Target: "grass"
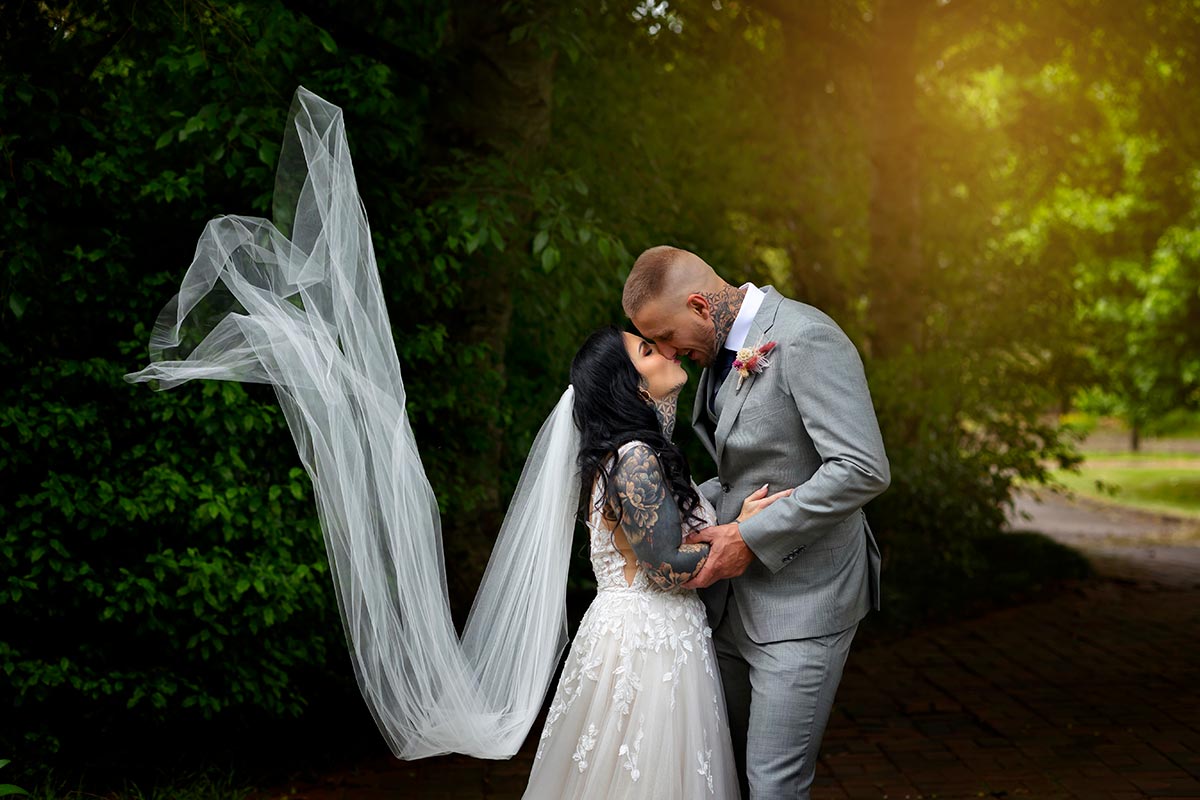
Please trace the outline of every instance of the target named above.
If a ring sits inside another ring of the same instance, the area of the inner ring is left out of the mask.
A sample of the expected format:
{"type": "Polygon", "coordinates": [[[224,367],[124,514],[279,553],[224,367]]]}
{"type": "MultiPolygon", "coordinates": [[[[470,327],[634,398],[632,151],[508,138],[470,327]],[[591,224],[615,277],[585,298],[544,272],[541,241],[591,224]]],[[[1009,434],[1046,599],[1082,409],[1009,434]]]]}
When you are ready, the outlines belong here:
{"type": "Polygon", "coordinates": [[[1181,461],[1196,462],[1196,466],[1200,470],[1200,453],[1186,452],[1132,452],[1128,450],[1087,450],[1082,453],[1086,461],[1091,460],[1118,461],[1133,464],[1169,461],[1181,461]]]}
{"type": "Polygon", "coordinates": [[[54,779],[52,775],[47,776],[38,786],[31,788],[28,796],[29,800],[243,800],[256,791],[253,787],[242,785],[231,772],[213,769],[194,773],[162,778],[150,785],[127,782],[121,789],[111,789],[101,793],[96,791],[83,788],[82,783],[54,779]]]}
{"type": "Polygon", "coordinates": [[[1104,461],[1100,464],[1083,463],[1079,472],[1057,471],[1055,476],[1070,489],[1088,497],[1155,512],[1191,517],[1200,517],[1200,458],[1181,459],[1173,455],[1152,457],[1124,454],[1119,459],[1091,454],[1091,459],[1104,461]],[[1158,466],[1155,461],[1196,461],[1196,466],[1158,466]]]}

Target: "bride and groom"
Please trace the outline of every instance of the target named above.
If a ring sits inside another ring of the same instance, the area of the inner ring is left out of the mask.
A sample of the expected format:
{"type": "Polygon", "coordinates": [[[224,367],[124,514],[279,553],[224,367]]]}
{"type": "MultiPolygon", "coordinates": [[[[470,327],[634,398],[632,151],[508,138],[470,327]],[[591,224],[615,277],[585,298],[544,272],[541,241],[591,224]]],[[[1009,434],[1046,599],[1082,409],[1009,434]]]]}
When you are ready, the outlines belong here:
{"type": "Polygon", "coordinates": [[[438,510],[405,410],[406,393],[339,108],[300,88],[293,103],[276,182],[274,222],[246,216],[221,216],[207,224],[179,293],[162,312],[151,339],[152,365],[125,377],[166,389],[200,377],[272,384],[314,489],[339,610],[361,694],[394,754],[405,759],[456,751],[494,759],[513,756],[539,713],[566,641],[565,588],[570,541],[582,495],[598,592],[572,642],[540,736],[526,798],[807,798],[823,733],[856,625],[879,600],[879,552],[860,508],[889,485],[889,470],[859,355],[835,322],[816,308],[784,298],[771,287],[729,286],[698,255],[664,246],[639,256],[624,287],[624,310],[646,339],[606,327],[587,339],[571,364],[571,384],[537,436],[461,637],[455,632],[448,609],[438,510]],[[693,427],[716,464],[717,476],[697,486],[672,436],[677,400],[687,380],[680,355],[704,366],[692,414],[693,427]]]}
{"type": "Polygon", "coordinates": [[[879,552],[860,508],[889,485],[889,470],[858,352],[836,324],[816,308],[784,298],[771,287],[731,287],[695,253],[659,246],[640,255],[624,285],[624,311],[647,339],[605,328],[589,337],[571,367],[577,424],[582,432],[581,471],[598,593],[577,631],[545,722],[525,797],[807,798],[825,725],[858,622],[879,602],[879,552]],[[692,413],[693,427],[717,465],[717,476],[696,487],[671,437],[677,401],[687,379],[680,355],[704,365],[692,413]]]}

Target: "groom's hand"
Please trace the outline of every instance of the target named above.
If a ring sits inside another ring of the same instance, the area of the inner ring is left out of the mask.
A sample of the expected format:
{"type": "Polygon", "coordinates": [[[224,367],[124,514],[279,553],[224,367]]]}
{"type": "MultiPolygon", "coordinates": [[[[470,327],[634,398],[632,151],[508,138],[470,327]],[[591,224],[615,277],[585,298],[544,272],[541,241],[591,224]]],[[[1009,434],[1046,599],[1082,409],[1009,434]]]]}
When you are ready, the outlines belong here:
{"type": "Polygon", "coordinates": [[[732,523],[706,528],[690,535],[687,541],[697,543],[708,543],[710,547],[709,557],[699,572],[689,581],[683,585],[684,588],[693,589],[705,588],[720,580],[739,576],[744,573],[755,557],[753,553],[742,539],[737,523],[732,523]]]}

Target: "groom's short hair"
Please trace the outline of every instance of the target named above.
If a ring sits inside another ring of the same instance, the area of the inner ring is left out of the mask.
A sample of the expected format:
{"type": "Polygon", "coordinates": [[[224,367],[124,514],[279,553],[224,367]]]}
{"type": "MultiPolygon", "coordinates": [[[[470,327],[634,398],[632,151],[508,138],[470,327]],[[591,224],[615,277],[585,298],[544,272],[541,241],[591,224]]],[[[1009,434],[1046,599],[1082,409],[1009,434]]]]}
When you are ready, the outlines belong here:
{"type": "Polygon", "coordinates": [[[665,245],[648,248],[637,258],[624,285],[622,301],[623,310],[630,319],[646,304],[661,295],[666,285],[671,266],[688,251],[665,245]]]}

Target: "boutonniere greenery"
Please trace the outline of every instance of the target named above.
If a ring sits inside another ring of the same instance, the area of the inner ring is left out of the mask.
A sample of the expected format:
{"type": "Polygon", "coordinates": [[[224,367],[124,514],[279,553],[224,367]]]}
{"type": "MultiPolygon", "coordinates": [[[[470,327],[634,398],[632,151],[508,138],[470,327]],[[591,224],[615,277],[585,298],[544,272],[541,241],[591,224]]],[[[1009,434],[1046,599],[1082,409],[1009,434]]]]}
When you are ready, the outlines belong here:
{"type": "Polygon", "coordinates": [[[739,376],[735,391],[740,391],[743,383],[751,374],[759,374],[771,364],[767,356],[778,346],[775,340],[751,347],[744,347],[737,351],[736,357],[732,364],[732,368],[738,372],[739,376]]]}

